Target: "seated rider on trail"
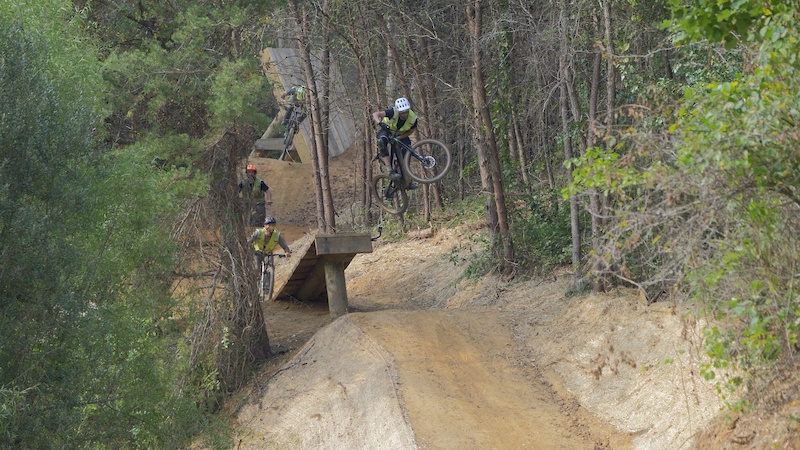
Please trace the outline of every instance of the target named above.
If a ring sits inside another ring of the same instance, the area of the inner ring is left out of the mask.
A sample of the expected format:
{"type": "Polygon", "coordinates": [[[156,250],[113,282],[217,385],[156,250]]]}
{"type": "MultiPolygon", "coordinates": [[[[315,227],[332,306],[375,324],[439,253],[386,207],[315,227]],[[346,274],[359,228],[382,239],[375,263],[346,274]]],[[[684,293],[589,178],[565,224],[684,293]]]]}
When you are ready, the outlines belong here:
{"type": "Polygon", "coordinates": [[[299,124],[305,119],[306,115],[303,111],[302,107],[306,97],[306,90],[304,86],[296,85],[286,90],[280,95],[281,99],[285,99],[288,96],[290,96],[286,109],[286,113],[282,121],[283,126],[288,126],[291,115],[294,108],[298,108],[298,112],[297,123],[299,124]]]}
{"type": "Polygon", "coordinates": [[[275,229],[276,221],[274,217],[270,216],[265,219],[263,228],[259,228],[254,231],[248,239],[247,242],[253,245],[255,252],[255,259],[258,267],[261,266],[265,254],[270,253],[280,244],[287,256],[291,256],[292,252],[288,244],[277,229],[275,229]]]}
{"type": "Polygon", "coordinates": [[[390,178],[395,181],[401,179],[402,175],[393,170],[387,146],[393,133],[396,138],[408,146],[411,147],[411,141],[409,137],[416,129],[417,125],[417,115],[411,109],[410,103],[404,96],[396,100],[393,108],[372,112],[372,118],[376,125],[386,125],[380,127],[377,133],[377,138],[380,155],[382,162],[388,167],[390,178]]]}

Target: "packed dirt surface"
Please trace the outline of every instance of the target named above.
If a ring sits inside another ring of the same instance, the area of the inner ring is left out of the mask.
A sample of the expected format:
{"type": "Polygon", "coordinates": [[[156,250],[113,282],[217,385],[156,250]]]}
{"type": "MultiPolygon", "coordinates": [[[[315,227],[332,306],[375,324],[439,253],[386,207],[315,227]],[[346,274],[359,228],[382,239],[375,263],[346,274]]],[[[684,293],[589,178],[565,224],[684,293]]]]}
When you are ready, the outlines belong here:
{"type": "MultiPolygon", "coordinates": [[[[422,237],[393,243],[377,240],[372,253],[358,254],[345,271],[350,313],[333,321],[324,302],[281,300],[265,304],[266,320],[275,357],[249,388],[234,403],[235,449],[681,449],[697,447],[697,437],[708,430],[722,406],[713,386],[703,381],[698,372],[702,360],[700,324],[680,313],[670,301],[649,304],[634,290],[620,289],[607,294],[565,295],[572,275],[564,269],[544,279],[507,282],[491,274],[474,280],[463,277],[471,257],[484,249],[481,224],[464,224],[454,229],[432,229],[422,237]]],[[[279,228],[295,250],[309,244],[316,221],[309,167],[273,160],[255,160],[273,191],[279,228]]],[[[344,206],[352,203],[352,163],[346,154],[331,161],[338,197],[344,206]]],[[[278,286],[293,262],[278,261],[278,286]]]]}

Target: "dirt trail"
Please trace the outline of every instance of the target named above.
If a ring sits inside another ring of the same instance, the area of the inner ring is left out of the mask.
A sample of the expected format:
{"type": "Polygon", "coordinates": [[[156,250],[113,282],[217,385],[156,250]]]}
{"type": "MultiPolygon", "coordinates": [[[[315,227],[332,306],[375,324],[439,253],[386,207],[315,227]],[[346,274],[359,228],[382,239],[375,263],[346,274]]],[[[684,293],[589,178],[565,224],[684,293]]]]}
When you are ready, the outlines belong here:
{"type": "Polygon", "coordinates": [[[613,440],[613,448],[630,448],[630,439],[609,426],[591,418],[584,411],[580,413],[558,394],[534,366],[521,367],[516,363],[519,359],[508,325],[497,310],[388,311],[379,313],[355,314],[349,318],[357,324],[376,342],[393,355],[399,380],[402,400],[420,448],[441,449],[520,449],[603,448],[605,443],[613,440]]]}
{"type": "MultiPolygon", "coordinates": [[[[273,350],[280,353],[238,404],[236,418],[236,449],[524,449],[690,449],[693,437],[712,419],[720,406],[712,387],[697,383],[696,325],[675,314],[667,304],[646,305],[633,291],[620,291],[604,296],[564,297],[569,274],[511,284],[491,276],[473,281],[462,279],[469,257],[482,249],[479,226],[436,230],[430,238],[389,244],[377,241],[373,253],[357,255],[345,273],[351,313],[333,322],[323,302],[275,301],[264,306],[273,350]]],[[[296,244],[310,224],[289,210],[281,211],[284,235],[296,244]]],[[[332,161],[333,173],[348,172],[351,163],[346,160],[332,161]]],[[[274,173],[267,180],[278,194],[282,178],[274,173]]],[[[295,211],[310,211],[311,206],[294,196],[295,211]]],[[[275,172],[282,162],[264,164],[275,172]]],[[[300,188],[290,191],[299,196],[308,195],[300,188]]]]}

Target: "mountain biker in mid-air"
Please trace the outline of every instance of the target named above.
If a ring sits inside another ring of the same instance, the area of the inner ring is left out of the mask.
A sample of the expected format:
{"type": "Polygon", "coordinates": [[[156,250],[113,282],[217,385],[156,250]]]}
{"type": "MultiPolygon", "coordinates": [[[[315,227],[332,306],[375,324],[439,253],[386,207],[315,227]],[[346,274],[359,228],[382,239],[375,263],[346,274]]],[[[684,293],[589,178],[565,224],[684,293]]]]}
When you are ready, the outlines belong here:
{"type": "Polygon", "coordinates": [[[306,90],[304,86],[296,85],[282,92],[280,96],[282,100],[289,96],[288,104],[286,108],[286,113],[282,121],[283,126],[288,126],[291,115],[294,108],[299,108],[298,112],[297,123],[299,124],[305,119],[306,115],[303,111],[302,106],[305,101],[306,95],[306,90]]]}
{"type": "Polygon", "coordinates": [[[276,218],[269,216],[265,219],[263,228],[259,228],[254,231],[248,239],[247,242],[253,245],[255,252],[255,259],[258,267],[260,267],[266,253],[272,253],[275,248],[279,245],[282,247],[287,257],[292,255],[291,250],[287,242],[276,228],[276,218]]]}
{"type": "MultiPolygon", "coordinates": [[[[372,113],[372,118],[376,125],[386,125],[380,127],[377,133],[377,141],[381,159],[388,169],[390,178],[395,181],[401,179],[402,175],[398,173],[392,168],[391,161],[387,147],[393,134],[401,142],[410,147],[411,143],[409,136],[417,129],[417,116],[415,112],[411,110],[411,106],[407,98],[401,97],[394,102],[394,107],[386,110],[376,111],[372,113]]],[[[412,189],[417,186],[413,184],[408,188],[412,189]]]]}

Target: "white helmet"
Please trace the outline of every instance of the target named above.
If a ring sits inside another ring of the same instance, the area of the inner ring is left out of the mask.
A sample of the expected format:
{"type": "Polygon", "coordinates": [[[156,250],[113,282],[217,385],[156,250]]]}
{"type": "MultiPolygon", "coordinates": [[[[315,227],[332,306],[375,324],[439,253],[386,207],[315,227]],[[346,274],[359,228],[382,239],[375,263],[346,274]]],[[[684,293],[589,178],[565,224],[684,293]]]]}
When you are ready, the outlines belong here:
{"type": "Polygon", "coordinates": [[[399,113],[407,111],[411,109],[411,107],[409,101],[404,97],[400,97],[402,98],[399,98],[395,101],[394,106],[395,110],[399,113]]]}

